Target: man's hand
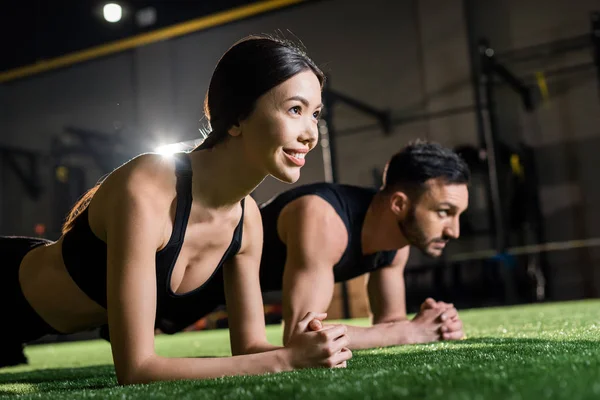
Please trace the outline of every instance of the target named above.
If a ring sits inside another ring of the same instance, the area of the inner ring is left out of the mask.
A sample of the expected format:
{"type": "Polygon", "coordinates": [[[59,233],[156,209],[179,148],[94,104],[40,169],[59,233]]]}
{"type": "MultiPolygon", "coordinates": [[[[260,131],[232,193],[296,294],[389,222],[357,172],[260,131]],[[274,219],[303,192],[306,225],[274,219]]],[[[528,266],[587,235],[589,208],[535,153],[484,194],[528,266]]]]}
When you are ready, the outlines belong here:
{"type": "Polygon", "coordinates": [[[440,340],[459,340],[464,338],[463,325],[453,304],[449,304],[441,301],[437,302],[433,299],[429,298],[421,305],[421,310],[414,318],[411,322],[415,328],[415,341],[418,343],[423,343],[440,340]]]}

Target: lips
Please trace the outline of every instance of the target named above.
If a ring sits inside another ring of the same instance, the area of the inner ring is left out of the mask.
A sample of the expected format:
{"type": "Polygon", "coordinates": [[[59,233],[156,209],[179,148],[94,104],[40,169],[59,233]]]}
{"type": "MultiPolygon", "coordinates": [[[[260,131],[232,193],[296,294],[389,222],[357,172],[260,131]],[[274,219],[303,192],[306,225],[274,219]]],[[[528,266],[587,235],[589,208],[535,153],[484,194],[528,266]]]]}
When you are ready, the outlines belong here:
{"type": "Polygon", "coordinates": [[[303,166],[305,163],[305,157],[307,153],[307,151],[303,149],[284,149],[284,153],[287,158],[294,164],[298,166],[303,166]]]}

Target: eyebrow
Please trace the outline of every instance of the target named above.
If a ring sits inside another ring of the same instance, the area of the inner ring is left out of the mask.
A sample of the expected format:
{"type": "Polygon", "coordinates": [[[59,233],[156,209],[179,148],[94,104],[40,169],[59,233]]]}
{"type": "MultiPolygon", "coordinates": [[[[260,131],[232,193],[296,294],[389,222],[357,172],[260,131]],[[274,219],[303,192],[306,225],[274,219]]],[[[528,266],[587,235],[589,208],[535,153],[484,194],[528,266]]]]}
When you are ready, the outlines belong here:
{"type": "Polygon", "coordinates": [[[458,207],[454,204],[447,202],[443,202],[438,205],[439,207],[444,206],[446,206],[453,209],[458,209],[458,207]]]}
{"type": "MultiPolygon", "coordinates": [[[[301,96],[297,95],[286,99],[285,102],[293,100],[298,101],[302,102],[308,109],[309,105],[310,105],[308,100],[301,96]]],[[[318,105],[317,108],[323,108],[323,103],[322,103],[318,105]]]]}

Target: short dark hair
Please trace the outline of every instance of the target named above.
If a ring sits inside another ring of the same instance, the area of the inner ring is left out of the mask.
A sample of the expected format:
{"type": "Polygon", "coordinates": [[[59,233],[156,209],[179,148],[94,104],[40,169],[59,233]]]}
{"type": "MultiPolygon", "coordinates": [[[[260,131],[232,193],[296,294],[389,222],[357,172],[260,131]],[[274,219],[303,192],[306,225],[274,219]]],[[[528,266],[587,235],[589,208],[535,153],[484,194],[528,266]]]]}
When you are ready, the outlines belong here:
{"type": "Polygon", "coordinates": [[[417,140],[409,144],[391,158],[387,164],[383,176],[383,191],[390,192],[398,189],[407,191],[409,195],[418,197],[427,189],[426,182],[432,179],[438,179],[447,184],[468,184],[470,180],[470,170],[465,161],[454,151],[437,143],[421,140],[417,140]]]}
{"type": "Polygon", "coordinates": [[[266,35],[252,35],[237,42],[221,57],[214,71],[205,100],[204,109],[205,114],[210,124],[211,131],[205,140],[197,149],[211,148],[228,137],[228,130],[250,115],[258,98],[273,88],[299,73],[306,71],[312,71],[318,79],[322,89],[325,78],[324,74],[308,56],[302,48],[289,40],[266,35]]]}

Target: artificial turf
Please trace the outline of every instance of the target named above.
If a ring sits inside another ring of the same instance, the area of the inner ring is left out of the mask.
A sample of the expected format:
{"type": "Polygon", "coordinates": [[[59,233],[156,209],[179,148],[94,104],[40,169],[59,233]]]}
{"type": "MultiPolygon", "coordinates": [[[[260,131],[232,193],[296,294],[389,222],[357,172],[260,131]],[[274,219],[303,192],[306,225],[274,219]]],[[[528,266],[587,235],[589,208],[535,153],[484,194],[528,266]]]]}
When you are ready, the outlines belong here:
{"type": "MultiPolygon", "coordinates": [[[[94,341],[31,346],[25,349],[31,365],[0,369],[0,398],[41,398],[64,399],[145,398],[235,399],[352,398],[375,399],[401,398],[420,399],[600,399],[600,301],[596,300],[461,311],[468,340],[357,351],[346,369],[315,369],[260,376],[231,377],[202,381],[163,382],[125,387],[117,386],[109,345],[102,341],[94,341]]],[[[206,331],[157,337],[157,353],[170,356],[224,356],[230,354],[227,331],[206,331]]],[[[280,342],[281,327],[268,326],[268,336],[272,343],[280,342]]],[[[353,324],[366,325],[366,320],[352,320],[353,324]]]]}

